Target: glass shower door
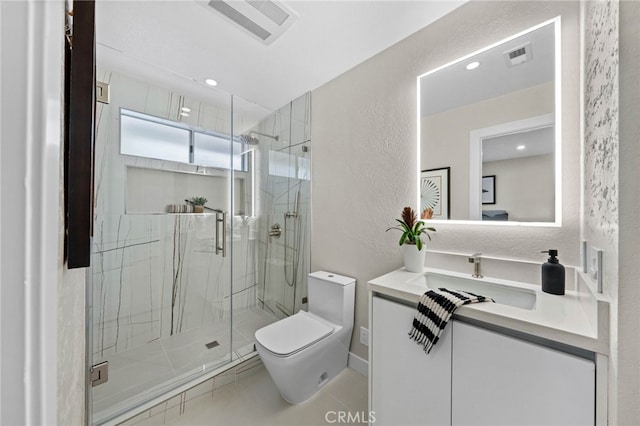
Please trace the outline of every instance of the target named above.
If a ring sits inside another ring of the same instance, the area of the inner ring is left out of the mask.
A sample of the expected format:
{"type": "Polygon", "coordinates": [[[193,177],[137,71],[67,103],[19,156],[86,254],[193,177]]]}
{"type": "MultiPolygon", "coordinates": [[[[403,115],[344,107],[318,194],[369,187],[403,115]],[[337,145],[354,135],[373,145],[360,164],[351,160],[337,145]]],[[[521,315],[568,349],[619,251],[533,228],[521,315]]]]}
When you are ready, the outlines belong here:
{"type": "Polygon", "coordinates": [[[240,146],[232,137],[231,96],[213,91],[202,96],[208,101],[195,100],[120,71],[98,67],[98,80],[110,83],[111,104],[97,104],[94,239],[88,300],[90,321],[89,346],[94,365],[108,363],[108,382],[92,387],[92,424],[105,422],[222,366],[232,359],[231,307],[232,239],[228,232],[232,224],[234,150],[240,146]],[[202,213],[193,213],[192,198],[206,198],[202,213]]]}

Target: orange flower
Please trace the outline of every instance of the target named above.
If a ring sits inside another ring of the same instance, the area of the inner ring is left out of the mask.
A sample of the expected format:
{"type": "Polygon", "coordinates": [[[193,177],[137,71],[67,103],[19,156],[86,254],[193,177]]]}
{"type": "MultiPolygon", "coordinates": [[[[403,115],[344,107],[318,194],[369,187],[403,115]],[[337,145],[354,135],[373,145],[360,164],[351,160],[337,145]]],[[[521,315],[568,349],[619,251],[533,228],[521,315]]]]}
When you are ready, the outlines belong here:
{"type": "Polygon", "coordinates": [[[432,208],[427,208],[423,210],[421,214],[421,219],[432,219],[433,215],[433,211],[432,208]]]}

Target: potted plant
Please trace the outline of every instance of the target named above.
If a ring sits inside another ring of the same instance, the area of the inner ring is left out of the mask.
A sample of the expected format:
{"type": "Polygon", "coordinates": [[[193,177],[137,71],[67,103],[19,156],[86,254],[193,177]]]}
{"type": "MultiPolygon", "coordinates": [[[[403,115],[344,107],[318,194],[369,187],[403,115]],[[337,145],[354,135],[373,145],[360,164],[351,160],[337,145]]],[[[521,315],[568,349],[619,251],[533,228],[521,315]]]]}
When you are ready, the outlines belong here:
{"type": "Polygon", "coordinates": [[[424,267],[426,249],[422,240],[422,234],[425,234],[430,241],[431,237],[428,231],[435,232],[435,228],[426,226],[424,222],[418,219],[417,215],[411,207],[405,207],[402,212],[401,219],[395,219],[400,225],[391,227],[386,230],[396,229],[402,232],[399,242],[403,252],[405,269],[410,272],[422,272],[424,267]]]}
{"type": "Polygon", "coordinates": [[[194,209],[194,213],[203,213],[204,211],[204,206],[208,200],[207,198],[203,197],[193,197],[188,201],[193,205],[194,209]]]}

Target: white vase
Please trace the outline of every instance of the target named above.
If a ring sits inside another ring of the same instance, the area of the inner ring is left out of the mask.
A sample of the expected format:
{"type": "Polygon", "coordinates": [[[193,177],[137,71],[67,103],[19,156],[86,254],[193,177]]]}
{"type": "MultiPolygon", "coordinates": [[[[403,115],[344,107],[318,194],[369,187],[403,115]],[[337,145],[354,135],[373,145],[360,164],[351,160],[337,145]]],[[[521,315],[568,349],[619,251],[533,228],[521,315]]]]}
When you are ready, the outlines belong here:
{"type": "Polygon", "coordinates": [[[426,249],[423,245],[422,250],[417,249],[416,245],[408,244],[401,245],[403,254],[404,260],[405,269],[409,272],[423,272],[425,261],[426,249]]]}

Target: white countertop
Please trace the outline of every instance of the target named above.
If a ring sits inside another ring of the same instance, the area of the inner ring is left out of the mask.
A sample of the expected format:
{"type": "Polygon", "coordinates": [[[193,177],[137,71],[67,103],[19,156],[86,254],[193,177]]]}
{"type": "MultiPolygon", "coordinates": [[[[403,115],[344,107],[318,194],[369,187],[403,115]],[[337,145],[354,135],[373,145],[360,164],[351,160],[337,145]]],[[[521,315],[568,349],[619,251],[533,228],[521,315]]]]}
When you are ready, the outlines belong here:
{"type": "MultiPolygon", "coordinates": [[[[542,292],[539,286],[487,277],[475,280],[479,283],[490,282],[513,286],[536,294],[535,306],[530,310],[497,303],[478,303],[461,306],[455,311],[455,316],[476,320],[602,354],[608,354],[609,346],[609,304],[602,295],[595,293],[593,287],[588,284],[588,279],[581,272],[575,271],[577,291],[567,291],[565,295],[553,295],[542,292]]],[[[471,275],[425,267],[424,273],[411,273],[401,269],[389,273],[369,281],[369,290],[376,294],[387,295],[416,305],[421,295],[430,289],[419,278],[425,273],[430,272],[469,279],[471,275]]]]}

